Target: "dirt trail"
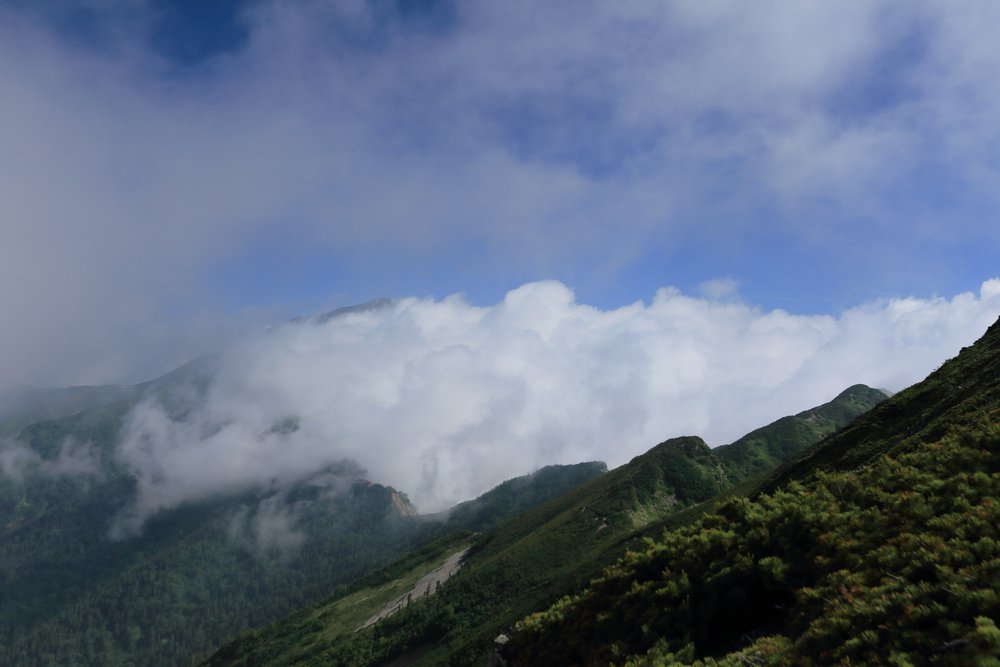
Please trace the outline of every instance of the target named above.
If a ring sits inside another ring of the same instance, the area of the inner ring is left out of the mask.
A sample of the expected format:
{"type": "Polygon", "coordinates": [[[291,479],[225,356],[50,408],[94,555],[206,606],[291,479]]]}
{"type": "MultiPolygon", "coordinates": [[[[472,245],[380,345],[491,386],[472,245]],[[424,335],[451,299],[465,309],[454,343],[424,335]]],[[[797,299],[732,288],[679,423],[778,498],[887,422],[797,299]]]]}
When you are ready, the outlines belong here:
{"type": "Polygon", "coordinates": [[[389,602],[376,614],[367,620],[358,630],[366,628],[402,609],[412,602],[435,593],[439,585],[444,583],[460,569],[462,559],[470,549],[466,548],[454,553],[440,566],[417,581],[413,588],[407,593],[389,602]]]}

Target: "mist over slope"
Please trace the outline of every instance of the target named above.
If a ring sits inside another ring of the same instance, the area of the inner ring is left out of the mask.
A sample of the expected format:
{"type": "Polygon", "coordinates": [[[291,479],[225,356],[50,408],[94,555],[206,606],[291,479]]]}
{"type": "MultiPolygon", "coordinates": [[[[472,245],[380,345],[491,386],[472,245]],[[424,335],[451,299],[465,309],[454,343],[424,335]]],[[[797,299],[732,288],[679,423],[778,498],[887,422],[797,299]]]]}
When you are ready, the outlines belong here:
{"type": "Polygon", "coordinates": [[[116,405],[29,425],[11,442],[0,442],[0,600],[0,663],[7,665],[57,664],[158,666],[188,664],[242,629],[268,623],[303,605],[310,604],[351,581],[448,531],[481,529],[603,473],[603,464],[588,464],[551,468],[508,482],[459,508],[452,516],[420,517],[401,491],[365,480],[366,472],[348,460],[324,467],[293,483],[273,482],[259,487],[182,504],[149,517],[139,533],[121,533],[121,518],[135,503],[138,482],[117,461],[115,450],[127,405],[116,405]]]}
{"type": "MultiPolygon", "coordinates": [[[[207,663],[213,665],[263,665],[312,664],[377,665],[392,659],[415,661],[415,655],[428,664],[482,664],[484,651],[498,633],[506,631],[522,615],[543,607],[589,581],[629,546],[639,546],[642,535],[659,535],[665,522],[676,523],[718,501],[720,491],[740,492],[753,468],[741,465],[801,451],[818,441],[824,431],[846,424],[887,397],[880,391],[855,385],[824,405],[760,428],[724,449],[711,450],[701,438],[691,436],[669,439],[619,467],[586,482],[544,504],[522,512],[478,536],[459,573],[431,597],[356,633],[361,623],[399,592],[387,592],[386,585],[407,570],[435,567],[441,554],[415,553],[312,608],[305,609],[271,627],[246,634],[224,646],[207,663]]],[[[472,502],[455,507],[453,517],[460,522],[470,514],[474,517],[482,503],[472,502]]],[[[494,490],[500,500],[521,485],[504,483],[494,490]]],[[[531,481],[548,476],[544,468],[531,481]]],[[[569,469],[551,471],[564,477],[569,469]]]]}
{"type": "Polygon", "coordinates": [[[341,459],[356,460],[376,481],[407,490],[421,511],[433,511],[472,497],[506,479],[555,463],[602,460],[614,468],[663,438],[697,432],[710,443],[723,443],[785,414],[815,406],[854,382],[897,390],[923,376],[953,351],[978,337],[1000,310],[1000,280],[984,282],[979,295],[963,294],[950,299],[899,299],[856,307],[836,317],[758,311],[734,298],[695,298],[664,288],[650,301],[605,311],[577,302],[572,291],[559,282],[530,283],[512,291],[498,304],[478,308],[457,295],[443,300],[409,298],[341,312],[335,317],[304,318],[238,344],[223,356],[215,379],[205,395],[178,416],[153,400],[138,405],[128,419],[119,458],[140,481],[139,500],[124,524],[136,530],[155,511],[219,492],[296,478],[341,459]]]}

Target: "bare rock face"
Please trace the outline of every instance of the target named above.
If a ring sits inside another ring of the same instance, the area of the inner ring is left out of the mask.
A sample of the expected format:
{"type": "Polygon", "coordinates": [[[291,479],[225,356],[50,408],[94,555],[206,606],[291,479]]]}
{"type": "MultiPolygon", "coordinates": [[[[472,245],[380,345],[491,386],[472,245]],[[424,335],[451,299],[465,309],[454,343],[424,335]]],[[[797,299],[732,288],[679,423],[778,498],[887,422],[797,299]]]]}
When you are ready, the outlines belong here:
{"type": "Polygon", "coordinates": [[[406,495],[394,490],[391,494],[391,501],[394,509],[400,517],[411,517],[419,515],[416,507],[412,505],[406,495]]]}
{"type": "Polygon", "coordinates": [[[469,546],[452,554],[437,568],[417,581],[410,591],[386,604],[379,612],[368,619],[358,630],[359,631],[372,625],[404,608],[416,600],[435,594],[445,582],[461,568],[464,558],[469,550],[469,546]]]}

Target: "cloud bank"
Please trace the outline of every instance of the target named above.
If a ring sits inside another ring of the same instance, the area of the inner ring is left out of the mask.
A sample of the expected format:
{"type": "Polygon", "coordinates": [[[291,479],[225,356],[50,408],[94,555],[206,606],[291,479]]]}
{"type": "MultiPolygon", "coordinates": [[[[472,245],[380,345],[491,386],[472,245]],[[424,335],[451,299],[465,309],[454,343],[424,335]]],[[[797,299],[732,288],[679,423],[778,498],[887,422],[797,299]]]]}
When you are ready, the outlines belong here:
{"type": "MultiPolygon", "coordinates": [[[[0,367],[4,381],[63,384],[142,381],[198,353],[229,330],[211,315],[215,309],[304,298],[300,284],[277,288],[305,257],[334,268],[320,291],[360,301],[378,294],[444,294],[486,286],[474,299],[493,301],[506,287],[542,276],[560,278],[592,293],[656,266],[672,266],[694,252],[717,264],[691,283],[734,272],[748,289],[805,266],[830,290],[821,304],[870,286],[893,293],[959,291],[988,273],[1000,247],[997,161],[1000,51],[994,32],[1000,5],[986,1],[902,3],[780,1],[761,6],[742,2],[586,1],[397,3],[430,8],[425,14],[394,9],[396,2],[246,2],[237,22],[245,37],[201,60],[180,65],[157,48],[164,2],[0,2],[0,142],[6,158],[0,162],[0,307],[5,325],[0,367]],[[59,27],[92,25],[93,35],[59,27]]],[[[630,298],[682,277],[656,274],[614,294],[630,298]]]]}
{"type": "Polygon", "coordinates": [[[916,381],[983,334],[1000,313],[1000,278],[984,282],[978,294],[965,293],[949,298],[906,298],[867,303],[834,316],[795,315],[779,310],[761,311],[720,290],[724,300],[689,296],[673,288],[660,289],[652,300],[605,311],[579,302],[562,282],[532,282],[510,292],[496,305],[476,308],[459,295],[440,300],[412,298],[322,321],[305,319],[243,342],[224,355],[219,373],[204,399],[182,417],[173,419],[153,400],[139,405],[131,415],[118,456],[139,478],[139,499],[129,520],[135,529],[154,511],[222,491],[281,484],[303,479],[346,458],[357,462],[373,481],[389,484],[409,494],[423,512],[472,497],[503,480],[549,464],[600,459],[615,467],[668,437],[700,434],[712,445],[724,444],[778,417],[821,404],[855,382],[896,391],[916,381]]]}

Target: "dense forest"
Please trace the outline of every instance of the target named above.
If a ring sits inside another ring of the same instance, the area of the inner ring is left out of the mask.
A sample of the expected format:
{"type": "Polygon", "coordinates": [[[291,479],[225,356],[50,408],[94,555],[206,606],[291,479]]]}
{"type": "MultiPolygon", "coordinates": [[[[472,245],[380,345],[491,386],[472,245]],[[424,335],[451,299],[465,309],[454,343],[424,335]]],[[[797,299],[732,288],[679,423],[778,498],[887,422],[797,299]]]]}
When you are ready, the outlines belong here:
{"type": "Polygon", "coordinates": [[[108,520],[132,488],[127,478],[97,484],[59,478],[28,480],[23,486],[5,488],[7,498],[18,492],[12,518],[5,522],[2,626],[4,631],[1,649],[6,664],[184,664],[238,630],[265,622],[325,595],[432,536],[441,524],[424,524],[392,514],[391,488],[356,483],[348,492],[320,499],[317,487],[293,488],[278,497],[248,495],[181,507],[151,521],[140,536],[112,542],[107,535],[108,520]],[[253,529],[254,517],[279,516],[286,508],[294,508],[295,530],[289,543],[262,540],[253,529]]]}

